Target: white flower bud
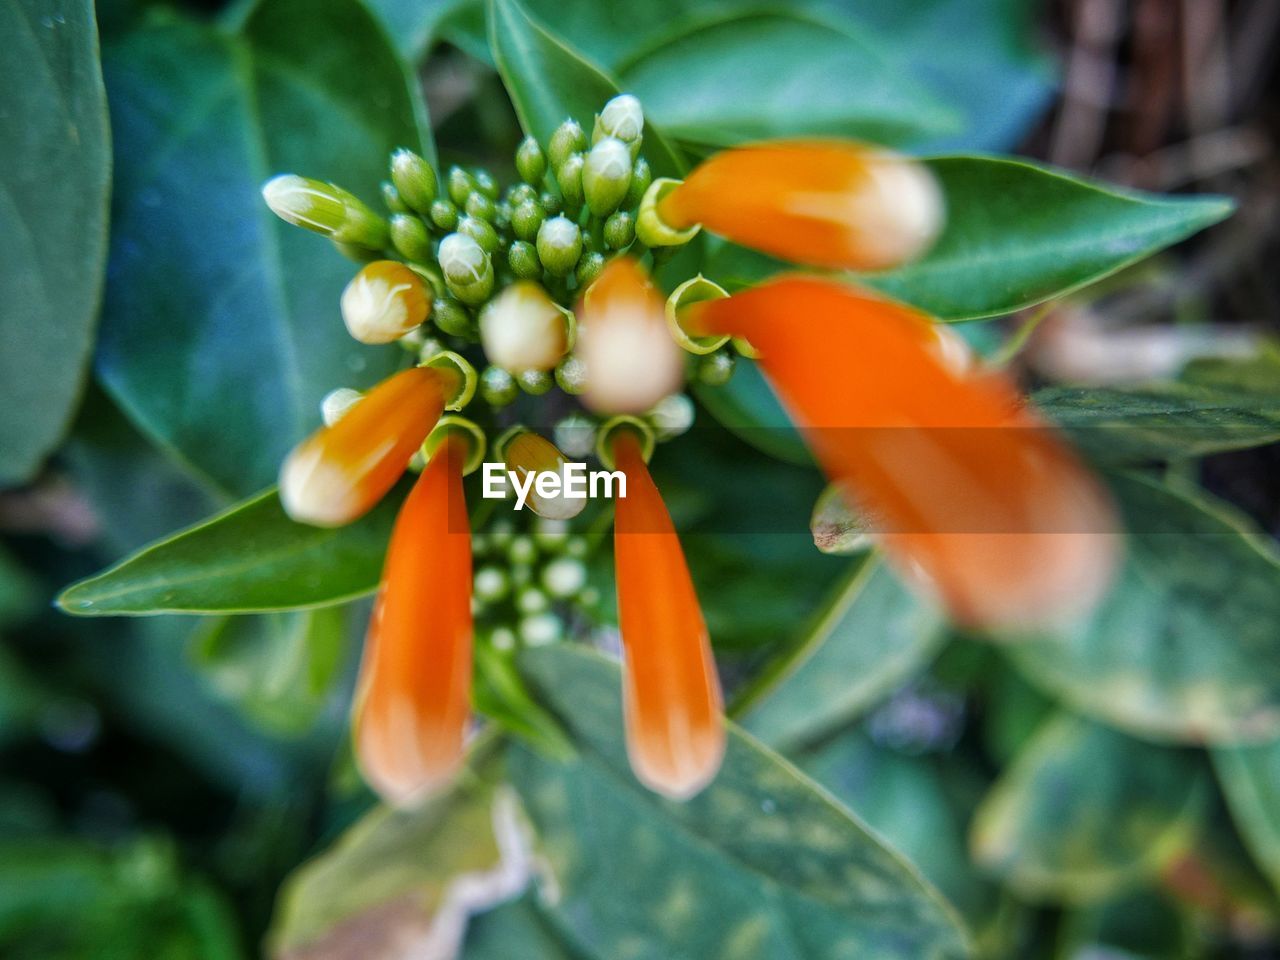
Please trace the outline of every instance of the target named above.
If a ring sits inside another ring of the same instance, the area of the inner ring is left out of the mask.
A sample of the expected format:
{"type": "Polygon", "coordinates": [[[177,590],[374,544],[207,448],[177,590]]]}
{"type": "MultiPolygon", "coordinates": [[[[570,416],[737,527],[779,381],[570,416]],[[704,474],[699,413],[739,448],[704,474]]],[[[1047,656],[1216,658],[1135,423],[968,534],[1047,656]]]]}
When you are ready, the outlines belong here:
{"type": "Polygon", "coordinates": [[[586,157],[582,173],[582,181],[585,198],[593,214],[603,217],[615,210],[626,194],[630,183],[631,171],[631,156],[629,148],[621,140],[607,136],[596,143],[586,157]]]}
{"type": "Polygon", "coordinates": [[[331,426],[335,423],[364,397],[358,390],[343,387],[331,391],[322,399],[321,410],[323,421],[326,426],[331,426]]]}
{"type": "Polygon", "coordinates": [[[262,187],[262,195],[269,208],[279,217],[287,222],[326,236],[332,236],[346,221],[346,204],[343,197],[331,186],[322,182],[291,174],[275,176],[262,187]]]}
{"type": "Polygon", "coordinates": [[[424,285],[417,275],[407,267],[394,261],[377,261],[364,267],[345,288],[340,301],[342,317],[351,336],[362,343],[379,344],[391,342],[424,323],[429,311],[429,303],[424,285]]]}
{"type": "Polygon", "coordinates": [[[547,592],[553,597],[562,599],[574,596],[585,586],[587,577],[584,565],[576,559],[561,557],[546,565],[542,573],[542,583],[547,592]]]}
{"type": "Polygon", "coordinates": [[[599,125],[602,133],[628,143],[639,138],[643,132],[644,116],[641,102],[634,95],[622,94],[611,99],[605,106],[599,116],[599,125]]]}
{"type": "Polygon", "coordinates": [[[437,259],[447,279],[453,282],[465,285],[482,282],[487,273],[491,272],[491,264],[483,249],[472,237],[458,233],[454,233],[445,237],[440,243],[437,259]]]}
{"type": "Polygon", "coordinates": [[[695,412],[692,400],[685,393],[675,393],[663,398],[649,413],[648,417],[655,431],[656,436],[661,440],[671,439],[681,435],[689,430],[693,424],[695,412]]]}
{"type": "Polygon", "coordinates": [[[487,306],[480,318],[481,339],[487,358],[494,364],[509,371],[548,370],[554,367],[567,350],[570,325],[566,310],[555,304],[537,283],[517,282],[507,288],[487,306]]]}

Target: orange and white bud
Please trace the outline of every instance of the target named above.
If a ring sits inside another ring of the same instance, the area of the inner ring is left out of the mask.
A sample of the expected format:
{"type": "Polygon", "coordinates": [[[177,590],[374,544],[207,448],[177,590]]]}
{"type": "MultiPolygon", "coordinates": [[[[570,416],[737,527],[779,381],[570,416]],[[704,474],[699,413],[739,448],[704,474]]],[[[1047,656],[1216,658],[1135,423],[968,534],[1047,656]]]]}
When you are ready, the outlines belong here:
{"type": "Polygon", "coordinates": [[[430,302],[423,281],[410,269],[397,261],[381,260],[364,266],[344,289],[340,303],[342,316],[348,332],[358,341],[369,344],[382,344],[394,341],[422,324],[430,313],[430,302]]]}
{"type": "Polygon", "coordinates": [[[553,369],[572,344],[573,315],[554,302],[538,284],[522,280],[510,285],[484,309],[480,318],[480,334],[486,356],[491,362],[508,371],[545,370],[553,369]]]}
{"type": "Polygon", "coordinates": [[[624,707],[629,759],[637,778],[649,788],[672,799],[685,800],[700,792],[715,777],[723,758],[726,741],[721,692],[706,627],[679,541],[665,506],[644,462],[641,438],[625,427],[615,430],[610,439],[614,463],[627,477],[627,495],[615,502],[615,557],[620,630],[624,655],[624,707]]]}
{"type": "Polygon", "coordinates": [[[761,351],[760,365],[832,480],[839,484],[859,514],[871,518],[877,537],[903,575],[944,602],[957,622],[976,628],[1019,629],[1052,625],[1086,615],[1110,586],[1118,560],[1117,518],[1109,495],[1057,435],[1025,408],[1012,384],[997,374],[969,369],[927,318],[902,305],[843,285],[812,278],[786,277],[731,297],[695,305],[693,321],[700,331],[744,336],[761,351]]]}
{"type": "Polygon", "coordinates": [[[525,502],[539,516],[550,520],[565,521],[581,513],[586,504],[586,496],[572,496],[566,458],[556,446],[535,432],[522,428],[514,428],[507,436],[499,441],[499,453],[508,470],[516,474],[519,482],[529,484],[525,502]],[[558,484],[547,483],[540,487],[537,476],[550,473],[559,477],[558,484]],[[531,474],[535,479],[531,482],[527,479],[531,474]]]}
{"type": "Polygon", "coordinates": [[[696,225],[744,245],[797,263],[857,270],[883,270],[916,258],[932,244],[944,222],[944,198],[933,174],[921,162],[874,146],[846,141],[789,142],[779,140],[720,151],[698,166],[682,184],[664,193],[656,208],[662,220],[674,229],[696,225]]]}
{"type": "Polygon", "coordinates": [[[341,526],[366,513],[395,483],[406,469],[410,459],[439,419],[447,399],[455,393],[463,379],[457,371],[447,367],[419,368],[402,371],[379,384],[332,425],[321,428],[293,449],[283,463],[279,476],[280,497],[287,514],[296,521],[322,526],[341,526]]]}
{"type": "Polygon", "coordinates": [[[471,604],[472,552],[462,475],[467,456],[466,441],[459,437],[445,440],[430,459],[402,507],[389,545],[382,581],[367,635],[353,711],[356,759],[364,776],[386,802],[402,807],[415,804],[449,782],[463,765],[466,726],[469,718],[473,629],[471,604]]]}
{"type": "Polygon", "coordinates": [[[585,363],[586,381],[582,396],[586,406],[599,413],[641,413],[681,387],[684,372],[682,352],[667,330],[664,302],[634,259],[622,255],[611,261],[587,292],[579,311],[581,326],[577,356],[585,363]]]}

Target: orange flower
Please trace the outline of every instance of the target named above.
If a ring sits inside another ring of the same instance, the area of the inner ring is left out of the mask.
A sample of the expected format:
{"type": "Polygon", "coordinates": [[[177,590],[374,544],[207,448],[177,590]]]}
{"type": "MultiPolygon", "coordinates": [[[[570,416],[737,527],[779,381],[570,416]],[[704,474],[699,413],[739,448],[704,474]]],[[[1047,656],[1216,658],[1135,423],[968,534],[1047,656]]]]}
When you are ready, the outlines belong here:
{"type": "Polygon", "coordinates": [[[448,436],[430,459],[400,511],[389,546],[382,582],[367,636],[353,712],[356,754],[363,774],[385,800],[396,805],[410,804],[450,780],[463,763],[464,734],[469,716],[473,628],[471,604],[472,554],[462,477],[467,450],[463,439],[448,436]]]}
{"type": "Polygon", "coordinates": [[[698,225],[734,241],[795,262],[835,268],[874,270],[889,268],[914,257],[932,243],[944,221],[942,195],[931,173],[919,162],[873,146],[848,141],[780,142],[743,146],[716,153],[657,201],[657,212],[663,222],[678,229],[698,225]]]}
{"type": "Polygon", "coordinates": [[[331,426],[321,428],[295,447],[282,464],[279,481],[281,500],[287,513],[295,520],[321,526],[339,526],[362,516],[393,486],[406,469],[409,461],[440,417],[447,397],[456,392],[461,375],[448,368],[418,367],[398,373],[379,384],[331,426]]]}
{"type": "Polygon", "coordinates": [[[721,693],[706,628],[679,541],[660,494],[650,476],[635,432],[619,427],[610,441],[617,468],[626,475],[626,496],[616,500],[615,559],[621,634],[625,658],[624,705],[629,757],[637,778],[652,790],[674,799],[688,799],[709,784],[719,767],[725,748],[721,693]]]}
{"type": "Polygon", "coordinates": [[[581,330],[578,351],[587,371],[582,401],[591,409],[605,413],[638,413],[646,410],[682,386],[683,355],[668,333],[663,300],[633,257],[621,256],[612,259],[587,291],[580,308],[581,330]]]}
{"type": "Polygon", "coordinates": [[[1088,612],[1108,586],[1117,559],[1116,518],[1107,494],[1070,450],[1022,405],[1014,387],[1002,377],[957,363],[955,343],[927,318],[903,306],[840,284],[789,276],[727,298],[696,305],[689,321],[700,332],[744,336],[762,355],[760,363],[826,471],[870,517],[887,551],[904,573],[940,596],[958,622],[977,627],[1028,627],[1088,612]]]}

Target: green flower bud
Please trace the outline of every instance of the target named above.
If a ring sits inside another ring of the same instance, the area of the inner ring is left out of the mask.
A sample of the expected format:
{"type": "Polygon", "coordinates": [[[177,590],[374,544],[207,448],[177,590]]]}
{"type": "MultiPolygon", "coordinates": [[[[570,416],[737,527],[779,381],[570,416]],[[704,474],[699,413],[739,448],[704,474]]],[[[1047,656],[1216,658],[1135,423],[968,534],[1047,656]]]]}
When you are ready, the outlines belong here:
{"type": "Polygon", "coordinates": [[[539,205],[547,216],[553,216],[562,212],[562,205],[560,197],[551,191],[547,191],[540,194],[538,198],[539,205]]]}
{"type": "Polygon", "coordinates": [[[294,175],[281,175],[271,179],[262,188],[263,197],[270,209],[285,221],[328,237],[338,243],[376,250],[384,248],[388,240],[388,230],[386,222],[350,193],[334,185],[294,175]]]}
{"type": "Polygon", "coordinates": [[[664,398],[646,415],[659,441],[670,440],[687,432],[694,422],[695,410],[693,402],[685,393],[674,393],[664,398]]]}
{"type": "Polygon", "coordinates": [[[533,244],[524,240],[513,242],[508,251],[508,262],[514,274],[521,279],[535,279],[541,276],[543,268],[533,244]]]}
{"type": "Polygon", "coordinates": [[[440,230],[451,231],[456,228],[459,218],[458,208],[449,200],[441,198],[432,203],[429,214],[431,222],[440,230]]]}
{"type": "Polygon", "coordinates": [[[638,150],[643,133],[644,123],[643,109],[639,100],[632,95],[623,94],[611,99],[596,118],[593,134],[593,143],[610,136],[626,144],[634,150],[638,150]]]}
{"type": "Polygon", "coordinates": [[[561,276],[568,274],[576,265],[582,251],[582,238],[580,229],[575,223],[563,216],[558,216],[544,222],[538,231],[536,245],[539,257],[544,267],[554,275],[561,276]]]}
{"type": "Polygon", "coordinates": [[[437,179],[434,171],[424,158],[407,149],[401,148],[393,152],[390,165],[392,182],[403,201],[412,209],[422,213],[427,213],[437,194],[437,179]]]}
{"type": "Polygon", "coordinates": [[[382,253],[378,250],[356,244],[346,243],[332,240],[334,247],[347,259],[362,265],[383,259],[382,253]]]}
{"type": "Polygon", "coordinates": [[[515,158],[516,167],[519,174],[526,184],[537,185],[541,183],[547,168],[546,158],[540,145],[534,137],[528,135],[518,147],[515,158]]]}
{"type": "Polygon", "coordinates": [[[536,202],[538,198],[538,191],[532,186],[527,183],[520,183],[510,188],[507,193],[507,200],[513,209],[526,202],[536,202]]]}
{"type": "Polygon", "coordinates": [[[447,177],[447,190],[449,198],[457,207],[461,208],[465,205],[467,198],[473,190],[477,189],[477,185],[471,175],[461,167],[455,165],[449,169],[447,177]]]}
{"type": "Polygon", "coordinates": [[[709,386],[721,386],[727,383],[733,374],[736,364],[736,359],[733,353],[725,349],[721,349],[700,359],[697,368],[697,378],[703,383],[709,386]]]}
{"type": "Polygon", "coordinates": [[[499,408],[507,405],[513,401],[518,394],[518,387],[514,379],[509,372],[499,367],[491,365],[484,370],[480,379],[480,392],[483,399],[492,407],[499,408]]]}
{"type": "Polygon", "coordinates": [[[491,527],[490,534],[490,538],[494,547],[503,550],[511,543],[515,536],[513,527],[510,521],[501,519],[494,522],[491,527]]]}
{"type": "Polygon", "coordinates": [[[551,645],[562,639],[563,633],[563,625],[558,617],[550,613],[541,613],[525,617],[519,622],[518,630],[521,641],[529,647],[535,647],[551,645]]]}
{"type": "Polygon", "coordinates": [[[572,395],[580,394],[585,389],[586,379],[586,368],[582,360],[572,355],[563,358],[556,367],[554,376],[556,384],[566,393],[572,395]]]}
{"type": "Polygon", "coordinates": [[[539,204],[535,201],[528,201],[521,204],[513,210],[511,222],[512,230],[519,239],[529,241],[534,240],[545,218],[545,214],[539,204]]]}
{"type": "Polygon", "coordinates": [[[584,156],[575,153],[566,158],[565,162],[556,168],[556,177],[564,203],[566,209],[572,211],[579,209],[584,201],[583,182],[583,173],[585,162],[584,156]]]}
{"type": "Polygon", "coordinates": [[[380,190],[384,204],[391,213],[406,213],[411,212],[409,207],[405,203],[393,184],[389,181],[381,181],[380,190]]]}
{"type": "Polygon", "coordinates": [[[565,553],[570,557],[577,559],[585,559],[590,552],[591,546],[587,538],[580,536],[571,536],[565,546],[565,553]]]}
{"type": "Polygon", "coordinates": [[[566,457],[584,459],[592,454],[595,448],[596,434],[596,423],[592,418],[581,412],[576,412],[568,415],[555,424],[553,431],[553,441],[566,457]]]}
{"type": "Polygon", "coordinates": [[[537,587],[529,586],[521,589],[516,597],[515,604],[518,611],[525,614],[535,614],[544,612],[550,605],[547,595],[537,587]]]}
{"type": "Polygon", "coordinates": [[[679,186],[681,181],[661,177],[650,185],[641,201],[636,223],[636,234],[638,239],[647,246],[654,247],[679,246],[689,242],[701,230],[698,225],[684,229],[679,229],[668,224],[661,217],[658,210],[660,201],[672,190],[679,186]]]}
{"type": "Polygon", "coordinates": [[[619,250],[625,248],[634,240],[635,232],[635,219],[630,213],[619,210],[610,215],[603,225],[603,238],[607,247],[612,250],[619,250]]]}
{"type": "Polygon", "coordinates": [[[477,190],[472,192],[467,198],[464,207],[466,214],[471,217],[491,222],[496,218],[497,207],[493,199],[477,190]]]}
{"type": "Polygon", "coordinates": [[[575,595],[586,585],[587,577],[586,568],[579,560],[567,557],[560,557],[547,564],[542,572],[541,579],[544,589],[552,596],[558,599],[566,599],[575,595]]]}
{"type": "Polygon", "coordinates": [[[543,370],[531,370],[520,371],[516,378],[519,387],[525,392],[534,396],[539,396],[549,392],[554,382],[552,374],[543,370]]]}
{"type": "Polygon", "coordinates": [[[606,137],[594,145],[585,160],[582,172],[582,183],[584,196],[591,211],[595,216],[604,216],[612,212],[622,200],[628,189],[631,173],[631,156],[626,144],[614,137],[606,137]]]}
{"type": "Polygon", "coordinates": [[[639,206],[652,181],[652,173],[649,165],[644,157],[639,157],[634,160],[631,180],[627,193],[622,204],[629,209],[633,209],[639,206]]]}
{"type": "Polygon", "coordinates": [[[501,233],[509,230],[511,225],[512,207],[508,202],[503,201],[497,205],[493,221],[495,228],[501,233]]]}
{"type": "Polygon", "coordinates": [[[493,628],[489,636],[490,645],[496,650],[502,652],[508,652],[515,649],[517,642],[516,633],[507,627],[499,626],[493,628]]]}
{"type": "Polygon", "coordinates": [[[476,571],[473,578],[473,592],[476,597],[487,602],[494,602],[500,600],[507,595],[510,585],[507,577],[504,571],[497,567],[491,566],[485,566],[476,571]]]}
{"type": "Polygon", "coordinates": [[[557,170],[571,154],[585,149],[587,145],[587,139],[582,127],[574,120],[568,119],[553,132],[549,142],[548,155],[552,169],[557,170]]]}
{"type": "Polygon", "coordinates": [[[507,549],[508,557],[511,563],[518,565],[530,565],[537,559],[537,551],[536,546],[530,537],[526,535],[517,535],[510,542],[507,549]]]}
{"type": "Polygon", "coordinates": [[[457,300],[450,298],[439,298],[434,301],[431,314],[437,327],[444,333],[453,336],[472,339],[476,336],[476,325],[466,308],[457,300]]]}
{"type": "Polygon", "coordinates": [[[494,178],[485,170],[472,170],[471,176],[476,189],[491,199],[496,201],[499,196],[500,189],[498,184],[494,178]]]}
{"type": "Polygon", "coordinates": [[[462,233],[448,234],[441,242],[437,256],[447,285],[456,298],[466,304],[475,305],[487,300],[492,291],[494,283],[494,272],[490,258],[475,239],[462,233]]]}
{"type": "Polygon", "coordinates": [[[487,221],[471,216],[465,216],[458,222],[457,233],[472,237],[486,253],[492,254],[498,250],[499,244],[499,239],[495,230],[487,221]]]}
{"type": "Polygon", "coordinates": [[[580,258],[575,273],[579,288],[584,288],[590,285],[600,274],[603,270],[605,265],[605,257],[599,252],[586,252],[580,258]]]}
{"type": "Polygon", "coordinates": [[[396,251],[407,260],[419,263],[428,263],[432,258],[431,244],[427,229],[420,218],[414,214],[398,214],[392,216],[390,222],[390,234],[391,242],[396,251]]]}

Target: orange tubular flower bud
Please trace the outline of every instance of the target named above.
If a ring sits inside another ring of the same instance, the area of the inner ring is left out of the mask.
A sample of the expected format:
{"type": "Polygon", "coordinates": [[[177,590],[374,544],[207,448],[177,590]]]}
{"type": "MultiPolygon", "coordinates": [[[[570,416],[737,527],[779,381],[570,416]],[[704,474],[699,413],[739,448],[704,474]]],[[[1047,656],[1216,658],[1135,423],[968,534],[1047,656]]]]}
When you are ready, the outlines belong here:
{"type": "Polygon", "coordinates": [[[915,160],[873,146],[845,141],[782,142],[745,146],[716,153],[694,170],[684,183],[667,192],[657,205],[661,220],[677,228],[697,225],[742,244],[794,262],[824,267],[875,270],[891,268],[920,254],[934,241],[943,223],[944,209],[941,191],[927,167],[915,160]]]}
{"type": "Polygon", "coordinates": [[[615,559],[621,634],[625,656],[624,705],[630,762],[636,775],[647,787],[672,799],[688,799],[709,784],[719,768],[725,747],[721,692],[707,632],[685,559],[667,510],[645,464],[639,438],[628,429],[618,429],[610,445],[617,467],[626,475],[626,496],[616,500],[615,559]]]}
{"type": "Polygon", "coordinates": [[[589,408],[601,413],[641,413],[680,387],[683,375],[682,352],[667,330],[664,301],[633,258],[621,256],[611,261],[586,293],[579,311],[581,327],[578,355],[585,365],[586,377],[582,399],[589,408]]]}
{"type": "Polygon", "coordinates": [[[923,316],[904,306],[828,281],[795,277],[782,279],[734,296],[697,305],[694,323],[702,332],[742,335],[762,352],[761,365],[826,471],[873,521],[886,551],[906,576],[939,596],[959,623],[982,628],[1034,628],[1086,614],[1108,587],[1117,562],[1116,518],[1109,496],[1073,454],[1038,418],[1025,409],[1010,382],[956,362],[956,345],[923,316]]]}
{"type": "Polygon", "coordinates": [[[407,498],[398,517],[387,554],[381,586],[367,636],[353,712],[356,755],[364,776],[387,802],[400,806],[410,805],[449,781],[462,765],[465,730],[469,715],[473,627],[471,607],[472,553],[462,476],[467,453],[463,439],[451,436],[438,448],[407,498]]]}
{"type": "Polygon", "coordinates": [[[362,516],[392,487],[406,469],[410,458],[439,419],[448,396],[457,391],[462,376],[452,369],[432,367],[408,369],[383,381],[333,425],[321,428],[293,449],[282,465],[279,481],[281,501],[287,513],[295,520],[320,526],[340,526],[362,516]]]}

